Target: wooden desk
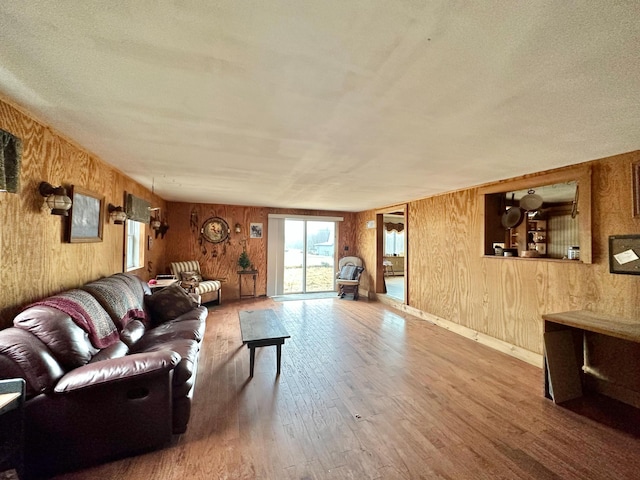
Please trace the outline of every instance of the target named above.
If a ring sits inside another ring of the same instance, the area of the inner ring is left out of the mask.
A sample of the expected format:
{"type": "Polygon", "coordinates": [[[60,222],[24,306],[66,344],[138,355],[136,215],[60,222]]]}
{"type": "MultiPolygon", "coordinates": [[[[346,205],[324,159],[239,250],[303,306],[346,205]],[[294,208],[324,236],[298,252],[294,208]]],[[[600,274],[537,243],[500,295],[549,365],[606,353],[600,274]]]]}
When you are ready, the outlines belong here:
{"type": "Polygon", "coordinates": [[[557,403],[580,397],[584,383],[584,372],[586,349],[586,332],[592,332],[632,342],[640,343],[640,322],[634,322],[627,319],[586,311],[572,311],[543,315],[544,322],[544,392],[546,397],[552,399],[557,403]]]}
{"type": "Polygon", "coordinates": [[[239,281],[239,298],[248,297],[257,297],[256,282],[257,277],[258,273],[258,270],[249,270],[245,271],[238,271],[239,281]],[[242,293],[243,275],[251,275],[253,278],[253,294],[247,294],[243,295],[242,293]]]}
{"type": "Polygon", "coordinates": [[[286,338],[290,338],[290,336],[286,331],[273,310],[265,309],[266,310],[246,311],[239,312],[239,318],[243,345],[246,344],[250,350],[250,377],[253,377],[255,357],[255,348],[259,347],[276,345],[277,349],[277,375],[279,375],[281,370],[281,347],[284,343],[286,338]]]}

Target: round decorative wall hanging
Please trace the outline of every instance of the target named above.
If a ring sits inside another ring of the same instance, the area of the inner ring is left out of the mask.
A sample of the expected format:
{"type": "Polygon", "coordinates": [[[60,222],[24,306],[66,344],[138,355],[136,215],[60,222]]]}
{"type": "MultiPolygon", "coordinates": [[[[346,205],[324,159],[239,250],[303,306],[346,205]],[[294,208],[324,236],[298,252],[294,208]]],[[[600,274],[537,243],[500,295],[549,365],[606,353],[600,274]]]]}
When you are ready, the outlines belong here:
{"type": "Polygon", "coordinates": [[[202,237],[209,242],[214,243],[220,243],[226,240],[229,236],[229,226],[225,220],[219,217],[211,217],[204,222],[201,231],[202,237]]]}

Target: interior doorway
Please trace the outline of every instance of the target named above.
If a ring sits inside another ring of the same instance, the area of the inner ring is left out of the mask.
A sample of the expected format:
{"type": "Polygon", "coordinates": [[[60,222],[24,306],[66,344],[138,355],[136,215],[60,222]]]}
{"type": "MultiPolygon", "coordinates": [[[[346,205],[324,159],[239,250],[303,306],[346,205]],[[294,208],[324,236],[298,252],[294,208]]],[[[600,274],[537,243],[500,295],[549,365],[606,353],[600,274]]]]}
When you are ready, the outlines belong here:
{"type": "Polygon", "coordinates": [[[408,256],[408,232],[407,211],[406,204],[377,212],[377,220],[376,225],[377,233],[376,258],[377,270],[376,274],[377,282],[376,292],[408,305],[408,278],[407,274],[408,256]]]}

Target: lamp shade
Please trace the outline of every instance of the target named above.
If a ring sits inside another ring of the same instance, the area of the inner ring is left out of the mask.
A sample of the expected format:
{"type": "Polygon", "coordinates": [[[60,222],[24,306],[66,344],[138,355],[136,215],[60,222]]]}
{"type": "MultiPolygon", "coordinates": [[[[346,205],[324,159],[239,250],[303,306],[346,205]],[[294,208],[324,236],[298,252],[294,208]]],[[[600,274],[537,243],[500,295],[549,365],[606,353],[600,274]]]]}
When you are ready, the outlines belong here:
{"type": "Polygon", "coordinates": [[[72,205],[72,200],[67,196],[65,188],[61,186],[55,187],[46,182],[42,182],[39,187],[39,191],[42,196],[45,197],[45,203],[53,215],[68,216],[68,211],[72,205]]]}
{"type": "Polygon", "coordinates": [[[108,209],[110,218],[114,224],[118,225],[122,225],[127,219],[127,215],[122,206],[115,206],[109,203],[108,209]]]}

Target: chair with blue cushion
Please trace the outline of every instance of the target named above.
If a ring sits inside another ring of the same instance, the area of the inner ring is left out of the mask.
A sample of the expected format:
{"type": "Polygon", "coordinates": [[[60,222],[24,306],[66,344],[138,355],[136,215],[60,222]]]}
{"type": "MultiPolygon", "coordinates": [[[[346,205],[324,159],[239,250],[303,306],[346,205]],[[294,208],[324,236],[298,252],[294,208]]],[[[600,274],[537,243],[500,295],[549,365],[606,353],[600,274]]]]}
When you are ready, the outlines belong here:
{"type": "Polygon", "coordinates": [[[359,257],[352,256],[348,256],[340,259],[338,264],[339,270],[336,277],[336,284],[338,287],[338,296],[343,298],[348,294],[352,294],[354,301],[358,299],[359,295],[358,291],[361,275],[364,270],[363,263],[359,257]]]}
{"type": "Polygon", "coordinates": [[[221,281],[212,279],[204,279],[201,272],[199,262],[195,260],[188,261],[176,262],[171,263],[171,272],[181,283],[181,285],[191,293],[200,295],[202,304],[215,301],[220,305],[221,303],[221,281]]]}

